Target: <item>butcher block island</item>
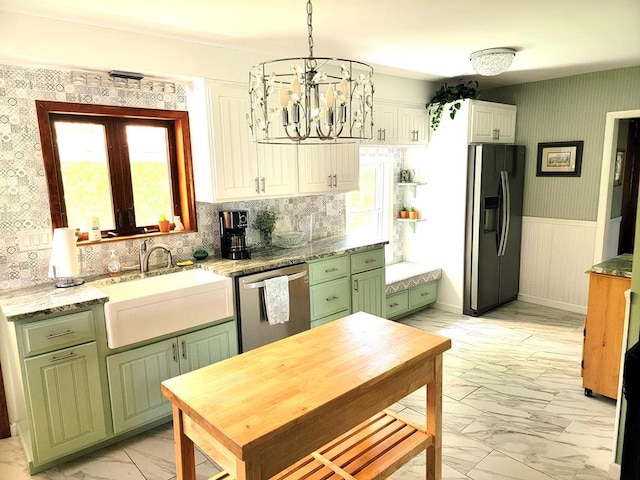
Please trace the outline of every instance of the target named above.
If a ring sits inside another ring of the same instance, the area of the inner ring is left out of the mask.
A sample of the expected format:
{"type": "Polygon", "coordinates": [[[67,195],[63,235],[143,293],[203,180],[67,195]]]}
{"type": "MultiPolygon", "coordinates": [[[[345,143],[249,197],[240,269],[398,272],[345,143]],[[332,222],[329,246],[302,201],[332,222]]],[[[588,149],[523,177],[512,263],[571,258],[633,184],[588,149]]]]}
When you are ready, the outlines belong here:
{"type": "Polygon", "coordinates": [[[243,480],[321,478],[374,479],[387,477],[420,452],[427,450],[426,479],[441,479],[442,393],[442,354],[451,347],[451,340],[415,328],[361,312],[163,382],[161,391],[173,404],[177,480],[195,480],[194,443],[226,470],[215,478],[243,480]],[[426,426],[412,425],[385,409],[423,385],[427,385],[426,426]]]}

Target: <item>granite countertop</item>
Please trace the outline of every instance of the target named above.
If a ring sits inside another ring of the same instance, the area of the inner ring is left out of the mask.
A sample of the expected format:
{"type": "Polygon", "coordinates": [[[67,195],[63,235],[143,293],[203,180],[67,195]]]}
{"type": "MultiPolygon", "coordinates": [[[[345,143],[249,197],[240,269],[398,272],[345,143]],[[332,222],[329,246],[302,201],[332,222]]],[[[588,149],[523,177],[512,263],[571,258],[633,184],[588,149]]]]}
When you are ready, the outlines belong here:
{"type": "Polygon", "coordinates": [[[594,273],[603,274],[614,276],[632,278],[632,272],[633,254],[623,254],[598,264],[591,267],[590,271],[594,273]]]}
{"type": "MultiPolygon", "coordinates": [[[[85,279],[86,283],[80,286],[65,289],[55,288],[53,282],[16,290],[0,292],[0,310],[5,318],[10,321],[21,320],[34,315],[61,312],[103,303],[108,300],[108,296],[100,289],[100,285],[140,279],[144,276],[137,271],[114,277],[105,276],[89,279],[85,279]]],[[[285,249],[274,247],[253,252],[250,260],[230,260],[219,257],[210,257],[206,260],[194,262],[194,266],[184,268],[202,268],[217,274],[230,277],[241,276],[290,265],[385,245],[386,241],[375,241],[352,238],[345,236],[320,239],[299,247],[285,249]]],[[[170,273],[180,270],[180,266],[172,269],[155,268],[145,276],[150,276],[170,273]]]]}

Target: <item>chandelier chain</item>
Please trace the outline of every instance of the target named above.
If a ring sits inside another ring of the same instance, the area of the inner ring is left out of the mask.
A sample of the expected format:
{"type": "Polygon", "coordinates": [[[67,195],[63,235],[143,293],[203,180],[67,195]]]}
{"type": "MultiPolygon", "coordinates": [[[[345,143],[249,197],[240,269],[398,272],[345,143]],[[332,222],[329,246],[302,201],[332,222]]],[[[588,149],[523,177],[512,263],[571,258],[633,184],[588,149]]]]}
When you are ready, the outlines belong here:
{"type": "Polygon", "coordinates": [[[310,57],[313,57],[313,37],[312,16],[313,10],[311,0],[308,0],[307,5],[307,18],[308,34],[308,38],[310,57]]]}

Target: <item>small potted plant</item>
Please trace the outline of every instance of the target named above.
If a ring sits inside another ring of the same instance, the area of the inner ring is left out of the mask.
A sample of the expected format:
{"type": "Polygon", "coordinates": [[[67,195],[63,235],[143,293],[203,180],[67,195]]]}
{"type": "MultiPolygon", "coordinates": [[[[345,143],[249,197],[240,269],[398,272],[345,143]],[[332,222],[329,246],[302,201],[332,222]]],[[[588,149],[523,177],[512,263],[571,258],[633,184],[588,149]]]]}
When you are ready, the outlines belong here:
{"type": "Polygon", "coordinates": [[[409,218],[412,219],[417,219],[418,217],[418,211],[413,207],[411,207],[409,211],[409,218]]]}
{"type": "Polygon", "coordinates": [[[256,220],[254,226],[260,231],[261,235],[261,241],[264,246],[270,245],[271,241],[271,236],[275,228],[277,217],[276,213],[268,209],[264,209],[257,212],[256,220]]]}
{"type": "Polygon", "coordinates": [[[400,213],[400,218],[406,219],[407,217],[408,219],[408,212],[406,207],[404,206],[402,206],[399,213],[400,213]]]}
{"type": "Polygon", "coordinates": [[[161,214],[158,224],[160,232],[165,233],[169,232],[170,230],[170,223],[167,219],[165,214],[161,214]]]}

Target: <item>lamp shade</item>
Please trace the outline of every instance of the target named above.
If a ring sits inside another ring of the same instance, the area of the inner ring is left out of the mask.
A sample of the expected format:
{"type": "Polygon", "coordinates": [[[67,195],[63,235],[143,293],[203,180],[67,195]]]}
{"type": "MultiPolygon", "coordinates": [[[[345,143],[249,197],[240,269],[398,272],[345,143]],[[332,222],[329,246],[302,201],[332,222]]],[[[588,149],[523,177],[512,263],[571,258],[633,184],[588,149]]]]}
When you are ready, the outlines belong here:
{"type": "Polygon", "coordinates": [[[494,48],[473,52],[470,56],[470,60],[474,71],[480,75],[487,76],[494,76],[505,72],[510,66],[515,56],[515,50],[511,48],[494,48]]]}
{"type": "Polygon", "coordinates": [[[49,278],[57,278],[72,277],[78,275],[80,271],[77,252],[75,230],[72,228],[55,228],[52,241],[52,247],[48,274],[49,278]]]}

